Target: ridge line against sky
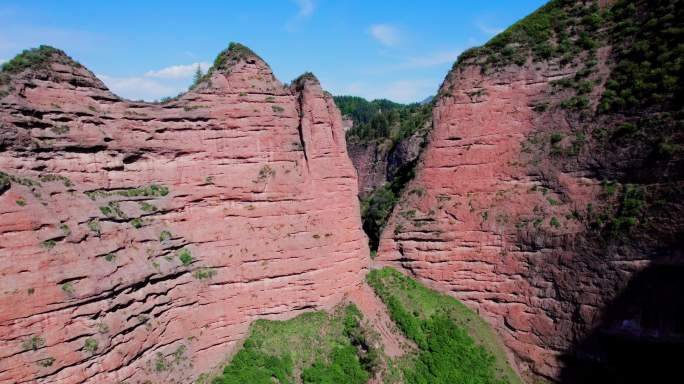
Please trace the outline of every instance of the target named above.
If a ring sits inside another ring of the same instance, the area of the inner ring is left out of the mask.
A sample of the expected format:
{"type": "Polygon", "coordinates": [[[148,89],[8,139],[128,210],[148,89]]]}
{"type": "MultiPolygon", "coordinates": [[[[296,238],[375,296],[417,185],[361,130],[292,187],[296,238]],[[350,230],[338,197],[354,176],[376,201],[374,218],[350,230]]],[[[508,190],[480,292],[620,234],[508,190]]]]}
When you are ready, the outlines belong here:
{"type": "Polygon", "coordinates": [[[509,25],[543,5],[543,0],[495,0],[475,3],[462,1],[380,2],[317,0],[267,0],[249,3],[207,1],[198,6],[176,1],[158,1],[136,2],[129,0],[114,2],[8,0],[0,4],[0,62],[8,60],[24,49],[46,44],[62,49],[97,74],[114,93],[126,98],[152,100],[175,95],[186,90],[198,65],[204,70],[209,68],[216,54],[233,41],[247,45],[267,61],[279,79],[285,83],[307,71],[314,72],[325,89],[336,95],[346,94],[361,96],[368,99],[383,98],[405,103],[420,101],[435,93],[452,64],[464,49],[482,44],[509,25]]]}

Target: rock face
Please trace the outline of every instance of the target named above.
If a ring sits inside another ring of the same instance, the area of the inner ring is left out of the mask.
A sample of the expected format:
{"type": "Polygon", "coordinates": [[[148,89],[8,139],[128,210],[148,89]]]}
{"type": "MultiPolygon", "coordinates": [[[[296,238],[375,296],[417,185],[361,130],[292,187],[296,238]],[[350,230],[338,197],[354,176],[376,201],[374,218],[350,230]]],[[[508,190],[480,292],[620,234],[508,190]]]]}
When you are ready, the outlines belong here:
{"type": "MultiPolygon", "coordinates": [[[[626,121],[638,121],[639,127],[673,105],[667,102],[635,113],[601,113],[598,107],[616,61],[613,47],[608,43],[598,49],[576,53],[574,65],[562,64],[560,59],[531,60],[488,69],[484,52],[456,65],[442,85],[433,114],[433,129],[413,180],[401,197],[383,233],[378,252],[379,262],[404,268],[435,288],[448,292],[475,309],[497,328],[525,374],[569,382],[593,382],[602,378],[600,371],[585,370],[582,380],[572,370],[574,360],[588,360],[602,369],[628,353],[633,355],[602,382],[627,382],[641,360],[653,375],[682,351],[682,313],[667,308],[682,306],[682,238],[683,226],[681,152],[668,151],[664,161],[647,148],[647,138],[662,134],[644,128],[640,136],[625,136],[626,121]],[[586,78],[594,85],[581,98],[562,86],[586,78]],[[666,359],[651,366],[643,362],[655,351],[657,356],[666,359]],[[587,100],[588,105],[580,107],[567,101],[587,100]]],[[[683,143],[680,130],[664,142],[683,143]]],[[[664,122],[658,130],[667,133],[671,126],[664,122]]]]}
{"type": "Polygon", "coordinates": [[[40,383],[188,382],[222,362],[256,317],[285,318],[304,310],[330,307],[361,284],[367,264],[368,250],[360,222],[355,171],[347,155],[340,113],[312,75],[304,75],[287,88],[275,79],[269,67],[246,47],[235,45],[220,55],[213,69],[193,90],[164,104],[133,102],[114,96],[92,73],[59,52],[50,52],[46,61],[4,76],[0,105],[0,261],[0,382],[40,383]]]}

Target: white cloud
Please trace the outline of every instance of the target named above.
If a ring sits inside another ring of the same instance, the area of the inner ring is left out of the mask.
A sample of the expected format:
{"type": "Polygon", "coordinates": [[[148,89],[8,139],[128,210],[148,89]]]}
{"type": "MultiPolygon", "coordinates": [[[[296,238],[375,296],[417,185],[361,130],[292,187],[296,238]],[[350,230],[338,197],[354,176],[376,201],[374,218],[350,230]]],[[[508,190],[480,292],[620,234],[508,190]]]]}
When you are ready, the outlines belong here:
{"type": "Polygon", "coordinates": [[[398,45],[400,41],[400,34],[397,28],[387,24],[375,24],[370,27],[369,32],[373,38],[382,44],[386,46],[392,47],[398,45]]]}
{"type": "Polygon", "coordinates": [[[208,63],[204,62],[199,62],[186,65],[175,65],[160,69],[161,70],[155,70],[149,71],[144,74],[145,77],[158,78],[174,79],[189,78],[193,76],[198,66],[199,66],[202,71],[205,72],[212,66],[208,63]]]}
{"type": "Polygon", "coordinates": [[[149,101],[169,96],[173,96],[186,89],[187,86],[166,84],[162,82],[143,77],[113,77],[98,74],[97,76],[105,83],[112,92],[123,97],[134,100],[141,99],[149,101]]]}
{"type": "Polygon", "coordinates": [[[482,33],[489,36],[493,36],[502,32],[505,29],[497,27],[493,27],[484,23],[480,21],[476,21],[475,25],[482,33]]]}
{"type": "Polygon", "coordinates": [[[2,64],[6,62],[7,61],[9,60],[6,59],[0,59],[0,64],[2,64]]]}
{"type": "Polygon", "coordinates": [[[315,2],[312,0],[294,0],[297,4],[299,6],[299,10],[298,17],[303,18],[311,16],[313,14],[315,7],[315,2]]]}
{"type": "Polygon", "coordinates": [[[293,17],[289,20],[285,26],[286,30],[291,32],[296,30],[305,20],[313,15],[316,5],[315,0],[291,0],[296,3],[299,9],[297,15],[293,17]]]}

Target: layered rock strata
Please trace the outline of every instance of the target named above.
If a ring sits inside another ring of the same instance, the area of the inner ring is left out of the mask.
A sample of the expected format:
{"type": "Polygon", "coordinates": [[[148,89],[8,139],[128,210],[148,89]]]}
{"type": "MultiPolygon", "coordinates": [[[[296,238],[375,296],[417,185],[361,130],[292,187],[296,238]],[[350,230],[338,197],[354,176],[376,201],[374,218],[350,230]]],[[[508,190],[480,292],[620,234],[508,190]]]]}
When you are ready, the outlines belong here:
{"type": "Polygon", "coordinates": [[[340,113],[313,75],[305,75],[286,87],[275,78],[267,64],[246,48],[236,44],[220,55],[213,69],[193,90],[163,104],[125,101],[110,92],[92,73],[60,52],[49,50],[47,61],[4,75],[0,103],[0,167],[3,187],[0,196],[0,360],[0,381],[22,383],[189,382],[223,361],[256,317],[285,318],[306,310],[330,307],[361,285],[369,251],[360,225],[356,175],[347,154],[340,113]]]}

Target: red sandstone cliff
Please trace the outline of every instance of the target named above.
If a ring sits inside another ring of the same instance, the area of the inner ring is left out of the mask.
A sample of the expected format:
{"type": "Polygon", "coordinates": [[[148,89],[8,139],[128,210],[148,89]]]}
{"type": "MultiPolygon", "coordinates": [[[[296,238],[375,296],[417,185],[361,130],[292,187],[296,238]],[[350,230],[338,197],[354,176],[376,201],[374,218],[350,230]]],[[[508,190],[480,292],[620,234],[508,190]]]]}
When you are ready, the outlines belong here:
{"type": "MultiPolygon", "coordinates": [[[[666,29],[673,3],[663,2],[656,14],[648,14],[649,2],[625,2],[639,4],[624,16],[603,15],[604,20],[632,17],[633,31],[617,37],[609,35],[608,23],[592,25],[594,35],[603,44],[596,49],[582,49],[569,58],[517,56],[518,64],[497,65],[503,55],[524,51],[529,34],[523,21],[509,34],[458,62],[442,84],[433,114],[434,127],[416,172],[416,178],[407,186],[382,235],[377,260],[400,267],[434,287],[449,292],[479,312],[497,328],[525,374],[570,382],[616,382],[643,366],[646,375],[662,374],[682,350],[681,309],[682,282],[683,184],[681,152],[664,150],[656,143],[682,143],[681,126],[675,122],[681,100],[671,96],[657,105],[641,106],[608,113],[598,111],[606,85],[622,53],[628,56],[632,37],[660,22],[666,29]],[[631,355],[605,379],[596,371],[584,368],[585,379],[577,379],[568,369],[568,359],[588,359],[604,370],[613,355],[631,355]],[[653,365],[646,362],[652,352],[666,359],[653,365]],[[505,38],[513,39],[519,32],[522,43],[506,43],[505,38]],[[638,126],[639,135],[623,132],[638,126]],[[621,54],[613,43],[625,44],[621,54]],[[650,131],[650,121],[659,121],[650,131]]],[[[554,1],[540,12],[554,11],[567,16],[556,28],[557,35],[569,24],[571,40],[589,12],[601,13],[588,2],[554,1]]],[[[542,23],[541,16],[527,21],[542,23]]]]}
{"type": "Polygon", "coordinates": [[[5,77],[0,102],[0,169],[3,173],[0,206],[0,382],[98,383],[158,381],[184,383],[221,363],[255,317],[287,318],[302,310],[331,307],[362,281],[368,254],[365,235],[361,232],[355,172],[347,156],[340,112],[312,75],[304,75],[289,87],[282,85],[263,61],[246,48],[236,44],[220,55],[217,65],[195,89],[165,104],[131,102],[115,96],[89,71],[58,52],[50,53],[48,62],[5,77]]]}

